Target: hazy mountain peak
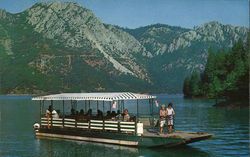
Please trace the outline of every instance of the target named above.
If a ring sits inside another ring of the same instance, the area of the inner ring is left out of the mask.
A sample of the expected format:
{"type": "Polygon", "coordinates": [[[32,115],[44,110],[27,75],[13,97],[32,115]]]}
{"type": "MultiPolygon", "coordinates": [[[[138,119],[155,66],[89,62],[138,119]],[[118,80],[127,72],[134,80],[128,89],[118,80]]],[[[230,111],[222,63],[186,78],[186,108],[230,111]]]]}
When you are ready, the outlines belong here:
{"type": "Polygon", "coordinates": [[[113,88],[115,83],[119,90],[144,88],[145,85],[149,85],[151,91],[151,85],[157,90],[167,91],[171,90],[180,92],[182,79],[193,70],[202,70],[206,61],[208,47],[216,49],[223,48],[229,48],[237,39],[241,38],[245,41],[248,28],[242,27],[236,27],[229,25],[224,25],[216,21],[207,23],[194,29],[189,29],[161,24],[155,24],[134,29],[125,29],[118,26],[103,23],[89,10],[80,6],[79,4],[70,2],[41,2],[28,9],[21,13],[12,14],[0,9],[0,50],[0,55],[5,54],[0,57],[0,66],[5,68],[0,69],[5,81],[10,81],[6,86],[4,92],[16,91],[20,89],[46,89],[43,85],[49,84],[58,93],[58,89],[67,90],[73,87],[80,90],[89,87],[89,90],[97,89],[100,90],[113,88]],[[18,82],[15,84],[10,78],[17,78],[18,82]],[[20,68],[18,68],[12,63],[20,63],[20,68]],[[49,78],[45,80],[41,80],[41,78],[49,78]],[[46,81],[53,81],[49,83],[46,81]]]}
{"type": "Polygon", "coordinates": [[[0,9],[0,20],[3,19],[9,20],[13,20],[12,15],[13,14],[11,14],[5,10],[4,9],[0,9]]]}
{"type": "Polygon", "coordinates": [[[75,3],[65,2],[41,2],[43,3],[38,3],[31,8],[27,10],[28,15],[27,18],[28,23],[33,26],[35,31],[42,34],[46,38],[54,40],[58,44],[64,45],[67,48],[82,49],[82,53],[86,53],[85,48],[88,52],[90,47],[93,53],[97,51],[100,53],[112,64],[115,69],[123,73],[130,74],[142,78],[146,78],[144,70],[139,67],[134,61],[135,54],[139,54],[143,56],[152,57],[151,53],[146,50],[134,37],[127,33],[111,25],[106,25],[101,22],[90,10],[86,9],[75,3]],[[118,59],[114,59],[113,55],[114,56],[118,59]]]}
{"type": "Polygon", "coordinates": [[[53,8],[60,9],[68,7],[81,7],[81,8],[83,7],[78,4],[79,3],[73,2],[68,2],[54,1],[51,1],[47,2],[38,2],[34,4],[31,8],[38,7],[38,6],[47,7],[47,8],[49,7],[53,8]]]}
{"type": "Polygon", "coordinates": [[[216,21],[210,21],[210,22],[203,24],[205,25],[214,26],[218,25],[222,25],[220,22],[216,21]]]}

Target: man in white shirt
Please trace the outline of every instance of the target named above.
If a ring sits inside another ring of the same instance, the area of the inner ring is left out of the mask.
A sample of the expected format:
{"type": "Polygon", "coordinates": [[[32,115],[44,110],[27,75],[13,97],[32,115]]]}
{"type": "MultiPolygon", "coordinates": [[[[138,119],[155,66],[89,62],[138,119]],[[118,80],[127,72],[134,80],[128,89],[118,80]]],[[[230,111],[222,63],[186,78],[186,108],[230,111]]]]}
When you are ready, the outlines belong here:
{"type": "Polygon", "coordinates": [[[173,107],[173,104],[171,103],[169,103],[166,112],[167,110],[167,118],[168,116],[167,121],[168,129],[168,133],[171,133],[172,132],[173,124],[173,117],[175,114],[173,107]]]}

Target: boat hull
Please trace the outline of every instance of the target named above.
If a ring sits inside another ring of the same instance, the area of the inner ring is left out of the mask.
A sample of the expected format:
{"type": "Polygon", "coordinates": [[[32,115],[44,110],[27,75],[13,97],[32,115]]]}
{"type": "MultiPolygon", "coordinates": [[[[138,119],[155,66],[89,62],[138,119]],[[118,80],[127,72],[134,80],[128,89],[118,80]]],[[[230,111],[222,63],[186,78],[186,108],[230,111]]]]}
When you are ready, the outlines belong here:
{"type": "Polygon", "coordinates": [[[142,136],[139,136],[132,134],[123,133],[109,132],[82,130],[80,131],[76,129],[66,129],[55,128],[51,129],[40,129],[36,132],[36,136],[39,137],[46,137],[57,138],[66,139],[77,140],[95,142],[101,143],[105,143],[121,145],[140,147],[171,147],[184,144],[189,143],[186,139],[176,136],[161,136],[157,135],[153,136],[146,135],[142,136]]]}

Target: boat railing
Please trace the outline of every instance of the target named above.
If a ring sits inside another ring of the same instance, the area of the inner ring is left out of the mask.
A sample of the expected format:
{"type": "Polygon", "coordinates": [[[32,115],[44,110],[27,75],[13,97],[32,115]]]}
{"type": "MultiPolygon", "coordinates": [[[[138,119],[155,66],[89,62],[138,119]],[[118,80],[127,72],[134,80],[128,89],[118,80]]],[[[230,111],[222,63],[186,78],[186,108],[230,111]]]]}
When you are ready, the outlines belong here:
{"type": "Polygon", "coordinates": [[[41,120],[41,126],[47,128],[57,127],[62,128],[75,128],[84,129],[95,130],[108,131],[112,131],[117,132],[130,134],[129,133],[140,135],[143,134],[143,123],[139,122],[122,121],[106,120],[97,120],[79,121],[75,120],[77,119],[67,118],[51,118],[53,117],[48,118],[46,117],[42,117],[41,120]]]}

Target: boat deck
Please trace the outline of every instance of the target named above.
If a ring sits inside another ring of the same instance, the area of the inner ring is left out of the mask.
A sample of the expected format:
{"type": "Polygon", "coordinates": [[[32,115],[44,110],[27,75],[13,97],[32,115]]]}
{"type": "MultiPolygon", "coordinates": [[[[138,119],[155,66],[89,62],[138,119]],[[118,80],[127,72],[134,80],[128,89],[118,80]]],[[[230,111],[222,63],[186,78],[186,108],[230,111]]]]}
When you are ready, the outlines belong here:
{"type": "Polygon", "coordinates": [[[144,129],[144,133],[143,136],[150,137],[158,137],[163,138],[161,137],[172,138],[179,138],[183,139],[185,144],[194,142],[202,140],[207,139],[213,136],[214,135],[209,133],[203,132],[197,132],[181,131],[176,131],[170,134],[160,134],[160,135],[156,132],[149,129],[144,129]]]}

